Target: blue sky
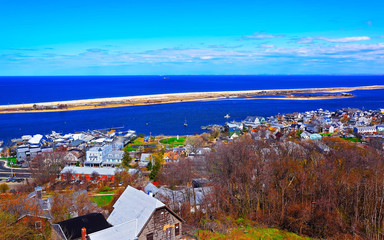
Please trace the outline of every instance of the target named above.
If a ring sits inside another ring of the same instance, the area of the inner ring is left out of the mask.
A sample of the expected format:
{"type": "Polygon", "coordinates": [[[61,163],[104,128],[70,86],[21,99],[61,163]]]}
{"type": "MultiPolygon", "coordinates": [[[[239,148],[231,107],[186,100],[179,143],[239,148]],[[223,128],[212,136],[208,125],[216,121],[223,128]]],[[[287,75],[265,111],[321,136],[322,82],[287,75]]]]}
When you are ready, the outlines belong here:
{"type": "Polygon", "coordinates": [[[172,74],[378,74],[384,74],[384,1],[380,0],[363,1],[345,0],[300,1],[296,0],[285,1],[205,0],[183,1],[177,0],[149,1],[127,0],[123,1],[73,0],[60,1],[0,0],[0,76],[31,75],[131,75],[172,74]]]}

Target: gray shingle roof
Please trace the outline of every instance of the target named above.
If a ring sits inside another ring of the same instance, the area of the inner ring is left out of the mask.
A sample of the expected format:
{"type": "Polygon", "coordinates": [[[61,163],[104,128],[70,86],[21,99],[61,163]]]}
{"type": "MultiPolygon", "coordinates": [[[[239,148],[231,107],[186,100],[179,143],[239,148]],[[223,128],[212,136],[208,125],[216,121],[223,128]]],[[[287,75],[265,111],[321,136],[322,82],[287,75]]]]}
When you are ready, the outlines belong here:
{"type": "Polygon", "coordinates": [[[145,224],[152,214],[157,208],[164,207],[165,205],[157,199],[150,196],[145,193],[130,186],[128,186],[121,196],[116,202],[113,207],[114,209],[108,218],[108,222],[115,226],[137,219],[137,231],[139,231],[143,228],[145,224]]]}
{"type": "Polygon", "coordinates": [[[131,221],[123,223],[119,225],[96,232],[88,235],[91,240],[99,240],[116,239],[120,239],[131,240],[135,239],[137,234],[138,234],[137,229],[137,221],[136,219],[131,221]]]}

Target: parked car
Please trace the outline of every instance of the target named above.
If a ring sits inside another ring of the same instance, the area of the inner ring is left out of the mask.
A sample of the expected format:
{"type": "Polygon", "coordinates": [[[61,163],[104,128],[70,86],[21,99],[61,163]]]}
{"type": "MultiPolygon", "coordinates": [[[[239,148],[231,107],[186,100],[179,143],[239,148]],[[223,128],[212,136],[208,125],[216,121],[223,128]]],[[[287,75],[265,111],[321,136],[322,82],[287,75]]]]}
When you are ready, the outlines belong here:
{"type": "Polygon", "coordinates": [[[6,182],[21,182],[25,180],[23,178],[19,178],[11,177],[7,179],[6,182]]]}

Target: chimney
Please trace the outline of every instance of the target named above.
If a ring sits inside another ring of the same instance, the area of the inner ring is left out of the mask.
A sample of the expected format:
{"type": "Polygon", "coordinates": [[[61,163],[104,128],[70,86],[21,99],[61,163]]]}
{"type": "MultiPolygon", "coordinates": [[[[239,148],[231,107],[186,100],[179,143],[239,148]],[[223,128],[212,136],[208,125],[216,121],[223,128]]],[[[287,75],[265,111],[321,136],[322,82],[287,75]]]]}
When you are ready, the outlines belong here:
{"type": "Polygon", "coordinates": [[[86,234],[87,236],[86,229],[84,226],[82,229],[82,240],[87,240],[86,234]]]}
{"type": "Polygon", "coordinates": [[[42,187],[36,186],[38,187],[35,187],[36,198],[38,199],[42,199],[42,187]]]}

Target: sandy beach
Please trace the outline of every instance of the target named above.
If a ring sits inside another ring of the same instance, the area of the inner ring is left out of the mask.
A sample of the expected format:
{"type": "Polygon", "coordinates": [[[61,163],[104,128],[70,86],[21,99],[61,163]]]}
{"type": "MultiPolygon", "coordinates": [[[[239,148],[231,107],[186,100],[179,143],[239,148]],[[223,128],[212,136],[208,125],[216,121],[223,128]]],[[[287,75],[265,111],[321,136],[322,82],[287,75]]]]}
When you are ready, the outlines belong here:
{"type": "Polygon", "coordinates": [[[344,93],[357,90],[363,90],[384,89],[384,85],[375,85],[371,86],[345,87],[323,88],[291,89],[250,90],[238,91],[204,92],[178,93],[132,96],[120,97],[104,98],[77,100],[35,103],[6,105],[0,105],[0,113],[15,113],[38,112],[68,111],[119,107],[146,105],[174,103],[180,102],[205,101],[229,98],[271,96],[284,96],[281,98],[266,98],[269,99],[304,100],[314,100],[334,98],[339,98],[350,97],[352,96],[344,96],[341,94],[333,96],[312,96],[306,97],[298,96],[296,97],[291,95],[294,94],[329,93],[344,93]]]}

